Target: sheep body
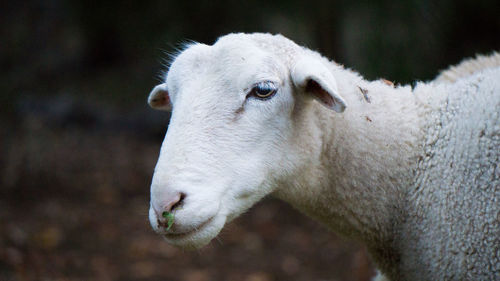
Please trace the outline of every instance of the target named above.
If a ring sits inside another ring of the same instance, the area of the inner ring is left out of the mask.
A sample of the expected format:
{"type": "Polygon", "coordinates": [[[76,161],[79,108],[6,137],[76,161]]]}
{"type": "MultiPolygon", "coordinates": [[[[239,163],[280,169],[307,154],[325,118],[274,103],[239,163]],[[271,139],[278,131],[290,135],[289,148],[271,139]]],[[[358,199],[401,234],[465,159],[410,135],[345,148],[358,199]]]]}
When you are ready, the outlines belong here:
{"type": "MultiPolygon", "coordinates": [[[[333,230],[349,237],[361,237],[383,273],[379,280],[494,280],[499,278],[500,268],[499,245],[500,229],[498,221],[500,217],[500,171],[497,167],[500,154],[500,86],[499,82],[500,68],[491,68],[459,80],[455,84],[421,83],[413,91],[407,87],[388,89],[378,81],[365,83],[351,78],[370,95],[371,103],[362,100],[360,110],[346,111],[344,118],[351,121],[359,120],[358,124],[351,123],[344,129],[349,138],[345,143],[339,142],[337,136],[328,141],[350,149],[344,154],[356,160],[343,159],[342,154],[324,152],[334,162],[323,168],[326,174],[335,175],[342,174],[346,178],[336,179],[328,175],[323,175],[330,184],[320,190],[311,190],[306,182],[316,182],[321,175],[317,168],[308,175],[303,175],[295,194],[281,197],[322,222],[333,230]],[[336,190],[326,203],[309,198],[307,206],[303,205],[304,190],[309,189],[313,196],[331,193],[333,185],[336,190]],[[339,207],[340,201],[359,206],[360,210],[353,210],[349,207],[342,211],[339,207]],[[393,108],[384,112],[363,108],[372,106],[381,109],[393,108]],[[377,229],[378,233],[369,233],[373,225],[385,226],[377,229]],[[381,143],[398,152],[392,152],[380,147],[381,143]],[[379,125],[386,130],[374,130],[367,128],[379,125]],[[369,119],[364,125],[359,119],[364,116],[369,119]],[[377,192],[373,192],[368,188],[382,188],[377,192]],[[362,224],[354,230],[349,230],[355,224],[362,224]],[[380,172],[384,168],[392,172],[380,172]],[[343,222],[345,218],[352,221],[343,222]],[[358,233],[360,229],[366,233],[358,233]]],[[[340,135],[344,125],[329,119],[331,125],[323,127],[321,131],[335,130],[340,135]]],[[[350,108],[356,107],[356,101],[348,98],[357,96],[356,89],[352,89],[353,93],[347,97],[350,108]]],[[[322,113],[315,117],[323,120],[322,113]]],[[[279,197],[283,189],[276,191],[279,197]]]]}
{"type": "Polygon", "coordinates": [[[406,221],[399,237],[401,244],[401,266],[409,280],[494,280],[500,278],[500,223],[500,171],[498,167],[500,155],[500,67],[481,70],[465,78],[459,79],[452,85],[441,86],[434,83],[417,86],[414,92],[417,97],[422,91],[445,97],[438,102],[439,111],[431,111],[425,124],[426,132],[423,153],[419,159],[415,177],[407,194],[406,221]]]}
{"type": "MultiPolygon", "coordinates": [[[[174,62],[168,75],[167,84],[174,106],[172,119],[153,178],[150,219],[153,229],[166,236],[167,241],[183,247],[200,247],[212,239],[226,223],[268,194],[281,198],[334,231],[364,243],[382,273],[377,280],[463,280],[498,279],[500,272],[500,201],[500,171],[498,167],[500,152],[500,67],[476,67],[474,73],[462,76],[453,83],[420,83],[415,87],[389,85],[383,81],[367,81],[357,74],[283,37],[264,34],[232,34],[223,37],[213,46],[197,46],[190,48],[174,62]],[[210,213],[217,213],[195,235],[179,238],[170,235],[159,228],[153,206],[164,191],[164,186],[172,182],[190,182],[193,177],[197,180],[184,185],[189,194],[185,206],[177,212],[173,231],[188,227],[194,213],[197,219],[192,225],[207,220],[201,204],[193,214],[189,206],[199,202],[220,202],[210,213]],[[235,111],[228,100],[218,99],[224,90],[246,82],[246,77],[257,71],[257,77],[269,72],[272,77],[281,77],[282,93],[268,102],[251,101],[235,111]],[[232,183],[222,191],[211,185],[210,193],[204,193],[206,188],[197,188],[200,177],[210,185],[212,175],[224,178],[217,184],[232,183]],[[318,86],[330,94],[318,98],[323,104],[312,101],[310,96],[318,86]],[[198,141],[204,150],[201,157],[190,156],[195,147],[191,140],[198,141]],[[313,88],[300,86],[305,76],[317,82],[313,88]],[[198,84],[203,74],[215,85],[198,84]],[[200,65],[208,62],[214,71],[201,71],[200,65]],[[232,119],[229,123],[220,121],[218,115],[232,119]],[[264,148],[253,146],[256,141],[264,142],[264,148]],[[192,169],[200,163],[204,164],[203,169],[192,169]],[[212,148],[205,139],[218,144],[212,148]],[[234,159],[231,154],[248,155],[234,159]],[[197,90],[190,97],[188,88],[197,90]],[[209,198],[196,199],[203,193],[209,198]],[[199,123],[204,127],[190,129],[199,123]],[[211,158],[215,164],[207,165],[211,158]],[[188,87],[179,91],[182,84],[188,87]]],[[[157,100],[158,92],[153,91],[149,100],[157,100]]]]}

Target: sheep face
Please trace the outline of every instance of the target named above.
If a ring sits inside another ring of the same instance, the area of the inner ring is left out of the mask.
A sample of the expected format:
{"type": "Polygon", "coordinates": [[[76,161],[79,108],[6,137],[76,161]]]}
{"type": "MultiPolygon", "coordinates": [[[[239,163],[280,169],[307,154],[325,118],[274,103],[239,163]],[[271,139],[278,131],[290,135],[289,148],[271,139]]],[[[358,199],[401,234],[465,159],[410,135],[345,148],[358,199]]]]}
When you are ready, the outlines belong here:
{"type": "MultiPolygon", "coordinates": [[[[178,55],[169,69],[165,83],[154,88],[149,98],[149,104],[154,108],[172,110],[171,121],[161,149],[151,186],[150,223],[155,231],[165,236],[168,242],[184,248],[196,248],[205,245],[220,232],[226,222],[230,221],[246,210],[263,197],[270,193],[289,175],[301,165],[301,156],[294,153],[296,149],[297,122],[301,122],[299,111],[311,96],[315,97],[327,106],[339,111],[345,106],[341,97],[337,95],[334,77],[328,77],[328,71],[308,62],[295,61],[291,69],[290,62],[260,46],[245,35],[231,35],[222,38],[212,46],[194,44],[178,55]],[[310,91],[312,95],[303,95],[310,91]],[[300,69],[293,69],[298,65],[300,69]]],[[[265,35],[275,40],[275,36],[265,35]]]]}

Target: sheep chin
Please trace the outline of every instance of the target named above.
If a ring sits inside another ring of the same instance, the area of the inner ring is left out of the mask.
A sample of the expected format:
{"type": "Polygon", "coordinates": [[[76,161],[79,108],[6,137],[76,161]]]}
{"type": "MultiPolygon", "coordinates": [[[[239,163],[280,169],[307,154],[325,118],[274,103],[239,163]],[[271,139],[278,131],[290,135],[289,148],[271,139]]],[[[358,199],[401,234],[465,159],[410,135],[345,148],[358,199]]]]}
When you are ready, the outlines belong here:
{"type": "Polygon", "coordinates": [[[222,215],[217,215],[204,223],[198,228],[194,230],[184,234],[180,234],[170,235],[168,234],[164,235],[165,240],[170,244],[183,249],[190,250],[198,249],[202,247],[207,245],[211,240],[217,236],[224,226],[226,222],[226,217],[222,215]]]}

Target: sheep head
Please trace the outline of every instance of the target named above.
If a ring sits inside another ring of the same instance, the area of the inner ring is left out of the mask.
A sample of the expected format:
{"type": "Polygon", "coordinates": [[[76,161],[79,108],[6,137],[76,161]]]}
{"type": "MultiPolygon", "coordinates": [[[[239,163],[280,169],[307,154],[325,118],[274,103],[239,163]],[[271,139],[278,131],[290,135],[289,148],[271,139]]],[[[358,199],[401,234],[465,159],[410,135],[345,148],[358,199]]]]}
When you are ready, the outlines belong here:
{"type": "Polygon", "coordinates": [[[320,58],[283,37],[264,34],[230,34],[219,39],[214,45],[192,44],[175,58],[167,74],[165,83],[155,86],[147,102],[155,109],[172,110],[171,120],[160,153],[152,181],[149,219],[154,230],[165,237],[169,243],[185,248],[197,248],[206,244],[218,234],[225,224],[249,208],[263,197],[273,192],[308,161],[302,150],[300,125],[307,116],[306,111],[314,98],[336,112],[342,112],[346,105],[339,93],[332,73],[320,58]]]}

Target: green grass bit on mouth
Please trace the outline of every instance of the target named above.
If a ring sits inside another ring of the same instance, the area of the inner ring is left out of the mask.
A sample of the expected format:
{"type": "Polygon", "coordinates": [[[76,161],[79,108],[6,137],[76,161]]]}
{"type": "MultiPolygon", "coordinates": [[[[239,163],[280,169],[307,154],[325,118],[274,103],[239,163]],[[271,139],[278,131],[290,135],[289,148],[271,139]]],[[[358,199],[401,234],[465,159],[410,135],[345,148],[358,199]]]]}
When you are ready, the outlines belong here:
{"type": "Polygon", "coordinates": [[[167,227],[164,229],[168,231],[172,226],[174,221],[174,214],[170,212],[166,212],[166,211],[162,213],[162,218],[163,216],[166,220],[167,218],[167,227]]]}

